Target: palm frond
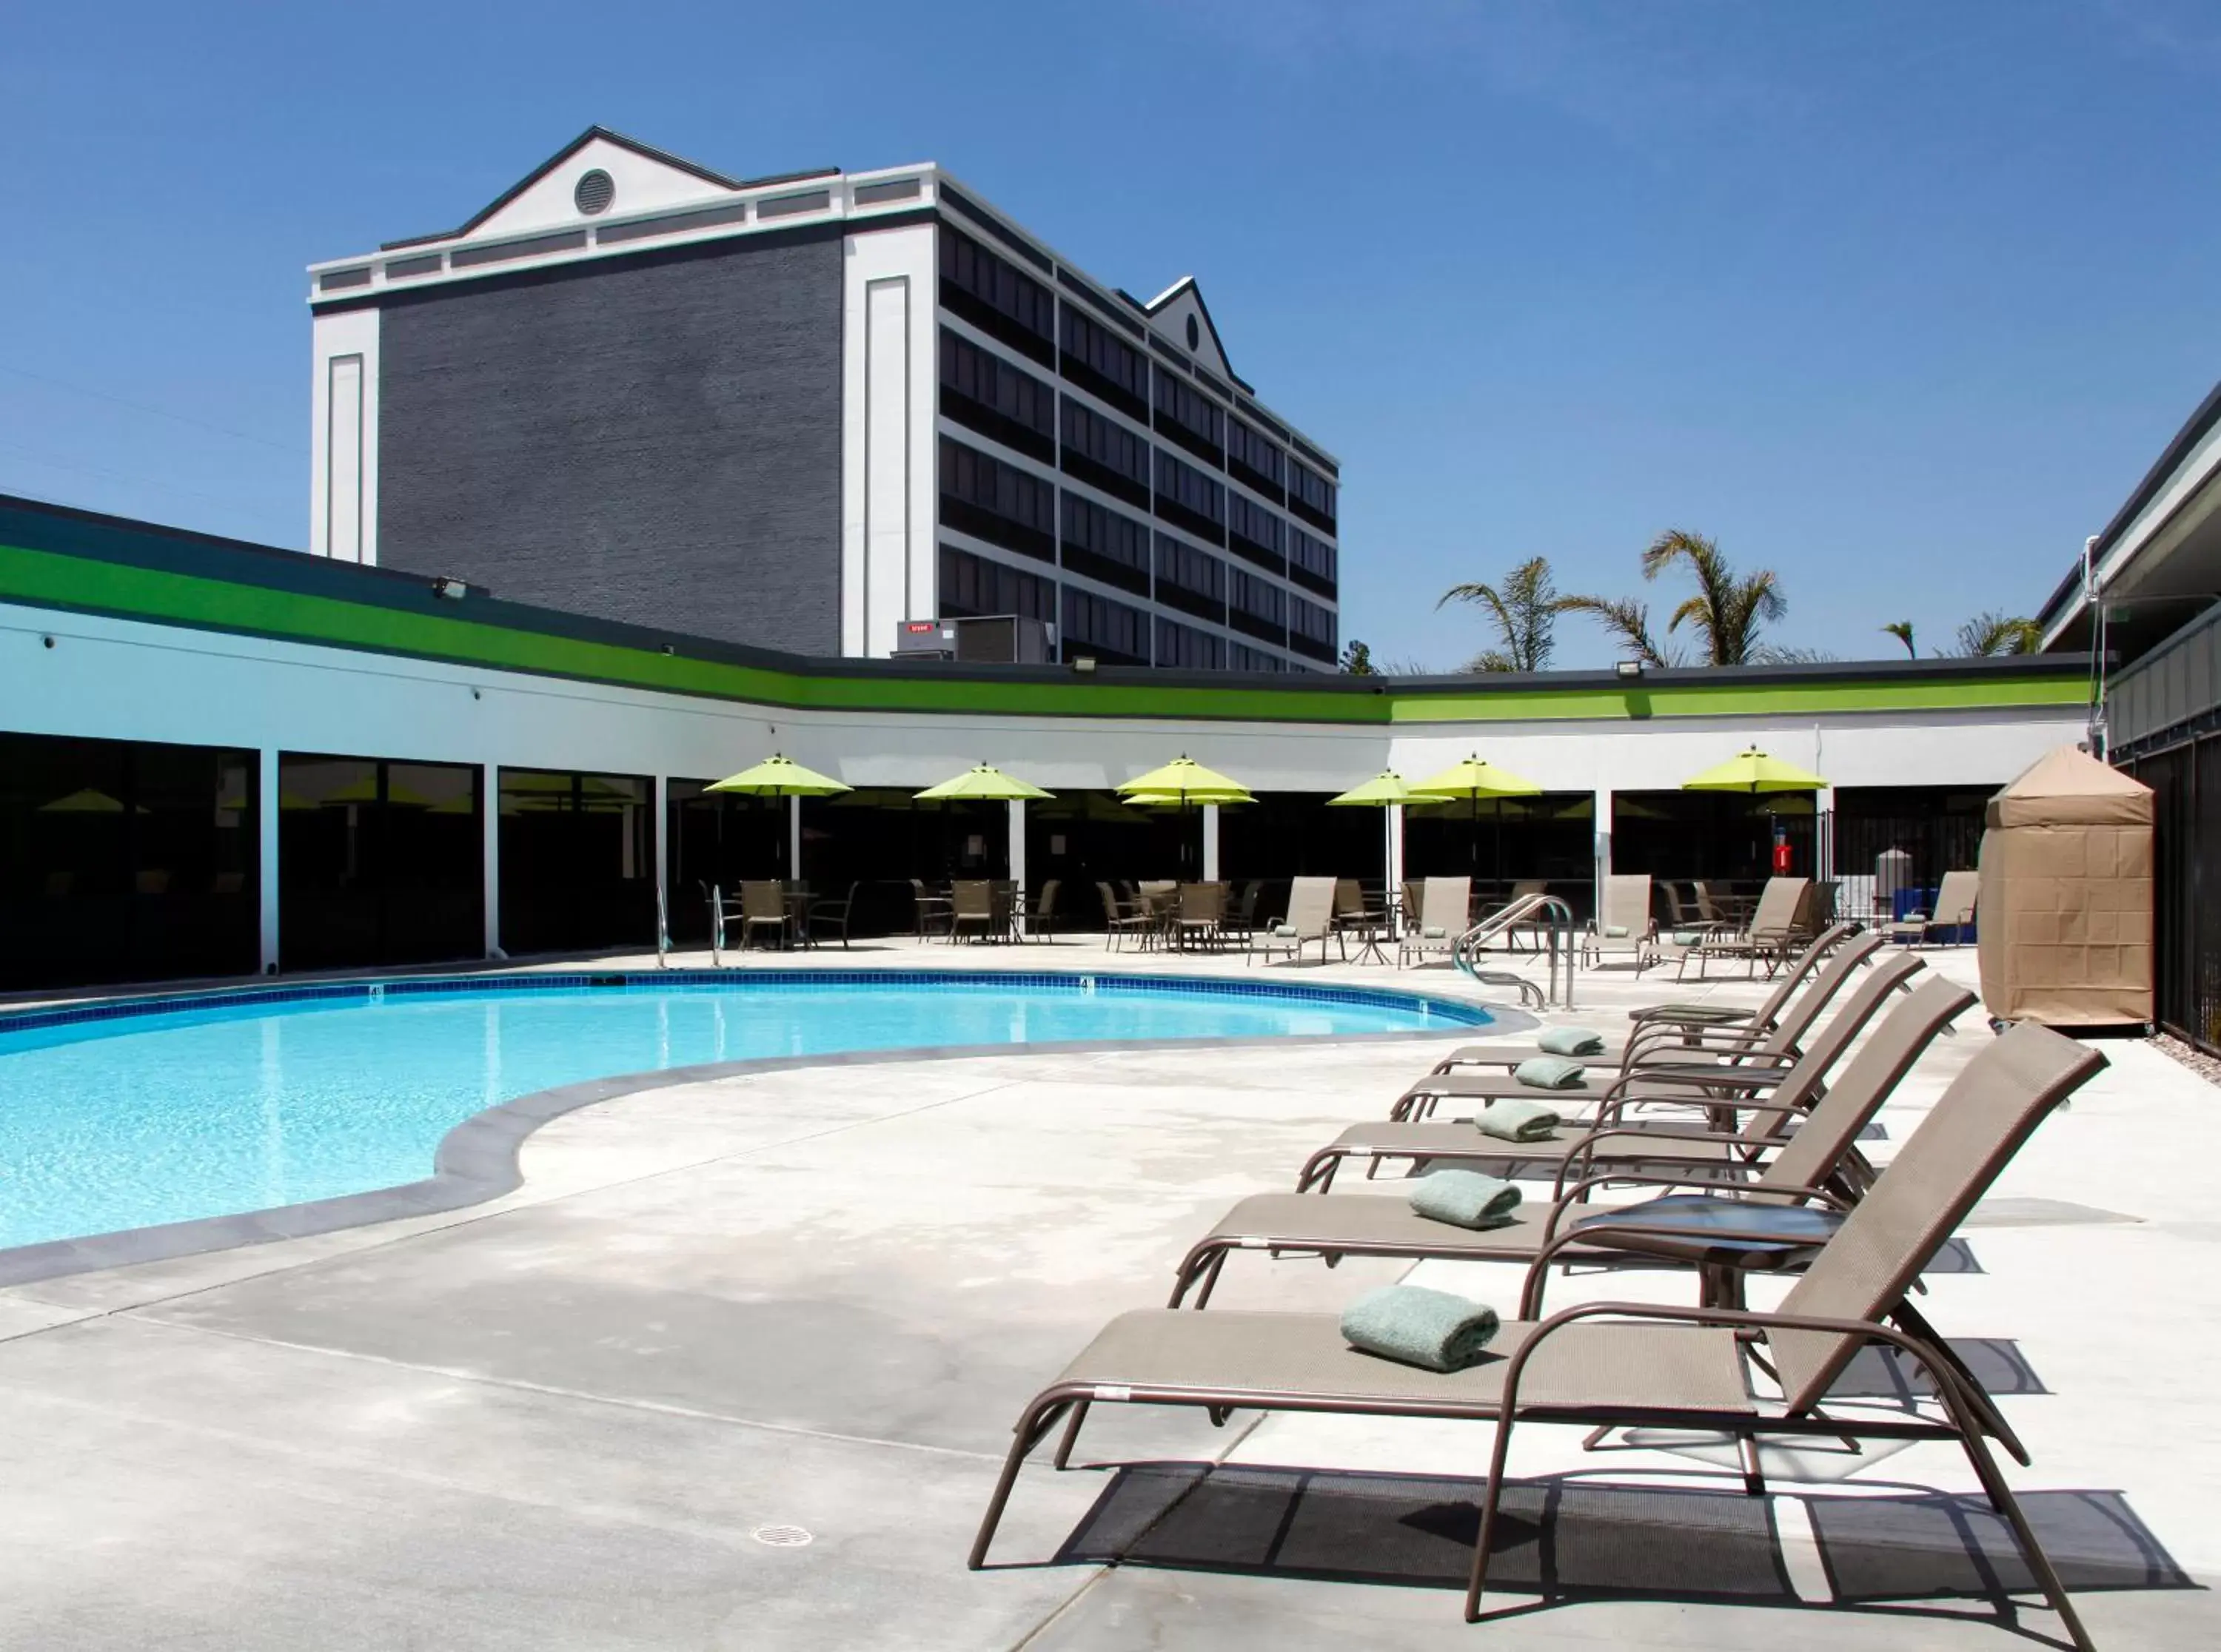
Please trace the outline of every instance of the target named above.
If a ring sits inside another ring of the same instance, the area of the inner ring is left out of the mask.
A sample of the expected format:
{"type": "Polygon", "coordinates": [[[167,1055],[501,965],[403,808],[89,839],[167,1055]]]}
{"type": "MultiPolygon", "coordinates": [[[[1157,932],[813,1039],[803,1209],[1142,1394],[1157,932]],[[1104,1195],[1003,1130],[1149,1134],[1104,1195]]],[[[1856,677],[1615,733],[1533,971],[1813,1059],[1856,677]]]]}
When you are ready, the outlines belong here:
{"type": "Polygon", "coordinates": [[[1881,631],[1896,638],[1905,648],[1909,658],[1918,658],[1913,622],[1904,620],[1885,624],[1880,627],[1881,631]]]}

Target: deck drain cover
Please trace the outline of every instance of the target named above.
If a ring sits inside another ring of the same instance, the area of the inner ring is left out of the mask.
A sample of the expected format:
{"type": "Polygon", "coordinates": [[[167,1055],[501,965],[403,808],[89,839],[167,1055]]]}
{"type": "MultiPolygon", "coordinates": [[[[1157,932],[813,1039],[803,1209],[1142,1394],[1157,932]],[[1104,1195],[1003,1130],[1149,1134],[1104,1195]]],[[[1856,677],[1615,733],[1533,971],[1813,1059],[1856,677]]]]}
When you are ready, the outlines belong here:
{"type": "Polygon", "coordinates": [[[813,1535],[807,1530],[793,1524],[766,1524],[754,1529],[751,1535],[758,1543],[774,1547],[798,1547],[809,1545],[813,1540],[813,1535]]]}

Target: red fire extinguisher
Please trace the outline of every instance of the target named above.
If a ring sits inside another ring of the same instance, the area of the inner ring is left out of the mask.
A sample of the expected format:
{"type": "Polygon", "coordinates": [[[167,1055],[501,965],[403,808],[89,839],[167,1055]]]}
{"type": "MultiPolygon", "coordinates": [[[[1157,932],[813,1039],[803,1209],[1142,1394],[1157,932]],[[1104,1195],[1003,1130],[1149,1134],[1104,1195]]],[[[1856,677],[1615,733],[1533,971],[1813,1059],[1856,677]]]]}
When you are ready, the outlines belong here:
{"type": "Polygon", "coordinates": [[[1772,848],[1772,872],[1777,876],[1787,876],[1792,870],[1792,851],[1790,844],[1785,833],[1776,832],[1772,848]]]}

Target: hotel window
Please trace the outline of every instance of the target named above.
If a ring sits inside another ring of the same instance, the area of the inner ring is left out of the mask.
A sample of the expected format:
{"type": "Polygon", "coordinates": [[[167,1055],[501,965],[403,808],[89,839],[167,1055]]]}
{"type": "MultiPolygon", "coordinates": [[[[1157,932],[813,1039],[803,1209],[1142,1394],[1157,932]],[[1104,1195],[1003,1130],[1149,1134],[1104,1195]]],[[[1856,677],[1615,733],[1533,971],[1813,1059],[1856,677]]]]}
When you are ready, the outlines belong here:
{"type": "Polygon", "coordinates": [[[1067,303],[1062,306],[1062,346],[1060,368],[1063,377],[1137,420],[1148,420],[1148,359],[1103,325],[1067,303]]]}
{"type": "Polygon", "coordinates": [[[1158,667],[1217,670],[1224,668],[1225,645],[1223,639],[1161,617],[1155,621],[1156,642],[1155,663],[1158,667]]]}
{"type": "Polygon", "coordinates": [[[942,521],[946,527],[1044,561],[1054,560],[1054,487],[1033,475],[943,436],[939,445],[939,480],[942,521]]]}
{"type": "Polygon", "coordinates": [[[1218,467],[1223,465],[1225,415],[1217,405],[1179,377],[1159,369],[1154,372],[1154,427],[1159,433],[1218,467]]]}
{"type": "Polygon", "coordinates": [[[1061,400],[1060,428],[1063,440],[1061,468],[1073,477],[1144,508],[1149,505],[1150,448],[1147,439],[1067,396],[1061,400]]]}
{"type": "Polygon", "coordinates": [[[1084,653],[1109,664],[1149,664],[1149,615],[1130,606],[1067,585],[1062,590],[1061,649],[1067,661],[1084,653]]]}
{"type": "Polygon", "coordinates": [[[1239,671],[1285,672],[1290,668],[1281,658],[1229,639],[1227,646],[1228,669],[1239,671]]]}
{"type": "Polygon", "coordinates": [[[1055,364],[1055,300],[1048,289],[960,232],[943,225],[940,228],[940,297],[943,307],[976,327],[1048,365],[1055,364]]]}
{"type": "Polygon", "coordinates": [[[1330,664],[1337,659],[1336,614],[1330,610],[1292,593],[1287,595],[1288,645],[1291,651],[1330,664]]]}
{"type": "Polygon", "coordinates": [[[1155,537],[1156,601],[1162,606],[1172,607],[1220,624],[1225,623],[1225,565],[1218,558],[1160,532],[1155,537]]]}
{"type": "Polygon", "coordinates": [[[1283,547],[1283,524],[1279,517],[1240,494],[1229,490],[1227,503],[1229,548],[1245,559],[1276,573],[1285,573],[1286,565],[1283,547]]]}
{"type": "Polygon", "coordinates": [[[1287,462],[1290,474],[1289,506],[1295,513],[1329,533],[1335,530],[1336,517],[1336,486],[1299,460],[1291,459],[1287,462]]]}
{"type": "Polygon", "coordinates": [[[1286,641],[1286,593],[1279,587],[1236,567],[1229,570],[1228,586],[1229,627],[1284,646],[1286,641]]]}
{"type": "Polygon", "coordinates": [[[1228,421],[1227,444],[1227,468],[1230,473],[1248,485],[1279,502],[1285,502],[1286,457],[1279,447],[1238,418],[1228,421]]]}
{"type": "Polygon", "coordinates": [[[1014,614],[1052,624],[1056,623],[1056,586],[1052,581],[945,545],[938,548],[939,584],[936,618],[1014,614]]]}
{"type": "Polygon", "coordinates": [[[652,943],[655,932],[656,843],[653,782],[645,776],[502,769],[498,775],[498,843],[501,944],[511,955],[652,943]]]}
{"type": "Polygon", "coordinates": [[[1061,495],[1061,564],[1066,569],[1147,597],[1150,589],[1150,531],[1144,523],[1067,491],[1061,495]]]}
{"type": "Polygon", "coordinates": [[[1337,589],[1337,555],[1336,547],[1292,523],[1286,525],[1290,580],[1323,595],[1333,598],[1337,589]]]}
{"type": "Polygon", "coordinates": [[[481,769],[472,765],[418,764],[284,752],[278,757],[282,966],[288,969],[429,962],[482,955],[484,950],[481,769]]]}
{"type": "Polygon", "coordinates": [[[1054,390],[1049,385],[945,327],[940,333],[940,409],[946,417],[1043,462],[1053,463],[1055,457],[1054,390]]]}
{"type": "Polygon", "coordinates": [[[1169,453],[1159,449],[1155,454],[1155,514],[1221,545],[1225,542],[1224,486],[1169,453]]]}

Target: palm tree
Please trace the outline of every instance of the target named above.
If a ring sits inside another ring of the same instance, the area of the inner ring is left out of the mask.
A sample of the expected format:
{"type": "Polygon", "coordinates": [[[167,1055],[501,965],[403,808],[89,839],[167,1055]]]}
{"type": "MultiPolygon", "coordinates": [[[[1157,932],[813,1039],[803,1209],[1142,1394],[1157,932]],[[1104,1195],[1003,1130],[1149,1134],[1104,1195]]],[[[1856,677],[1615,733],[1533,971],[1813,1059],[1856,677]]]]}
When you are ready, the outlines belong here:
{"type": "Polygon", "coordinates": [[[1918,658],[1913,623],[1909,620],[1887,623],[1881,627],[1881,631],[1896,638],[1906,649],[1909,658],[1918,658]]]}
{"type": "Polygon", "coordinates": [[[1340,663],[1340,670],[1345,674],[1362,676],[1380,674],[1372,662],[1369,647],[1361,640],[1352,639],[1346,646],[1340,663]]]}
{"type": "Polygon", "coordinates": [[[2000,610],[1985,611],[1957,629],[1955,654],[1961,657],[1977,657],[2035,653],[2041,645],[2041,629],[2031,620],[2024,617],[2009,617],[2000,610]]]}
{"type": "Polygon", "coordinates": [[[1438,600],[1437,609],[1453,600],[1472,602],[1484,608],[1499,639],[1499,645],[1482,651],[1469,664],[1468,670],[1534,672],[1546,669],[1555,651],[1554,625],[1561,605],[1547,558],[1536,557],[1514,567],[1498,586],[1482,582],[1454,585],[1438,600]]]}
{"type": "Polygon", "coordinates": [[[1630,655],[1649,667],[1666,669],[1684,664],[1678,650],[1669,653],[1659,645],[1649,628],[1648,606],[1632,598],[1611,599],[1598,595],[1575,595],[1559,599],[1560,611],[1584,613],[1598,620],[1630,655]]]}
{"type": "Polygon", "coordinates": [[[1646,580],[1655,580],[1661,570],[1685,563],[1698,583],[1698,591],[1674,610],[1668,620],[1668,632],[1677,630],[1685,620],[1690,621],[1704,643],[1707,665],[1742,665],[1766,658],[1760,639],[1761,622],[1778,620],[1786,613],[1777,576],[1768,569],[1738,577],[1711,539],[1680,530],[1669,530],[1659,535],[1642,555],[1642,569],[1646,580]]]}

